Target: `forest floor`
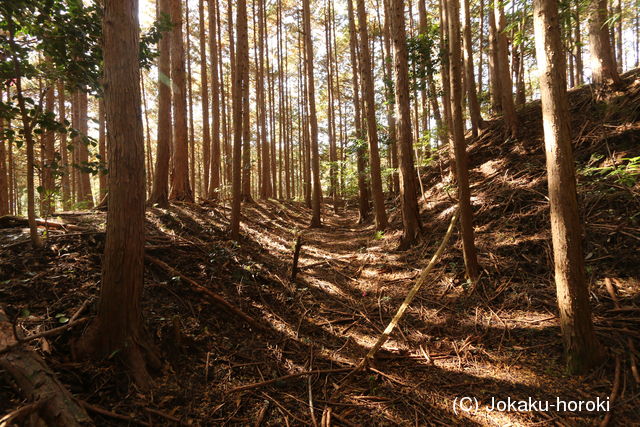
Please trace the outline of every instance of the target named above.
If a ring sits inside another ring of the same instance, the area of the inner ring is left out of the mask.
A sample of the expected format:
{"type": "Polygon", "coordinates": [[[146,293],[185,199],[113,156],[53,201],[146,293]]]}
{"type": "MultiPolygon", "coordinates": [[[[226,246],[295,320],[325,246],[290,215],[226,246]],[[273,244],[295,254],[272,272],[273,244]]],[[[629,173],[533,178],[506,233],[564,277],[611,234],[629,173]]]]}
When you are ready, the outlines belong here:
{"type": "MultiPolygon", "coordinates": [[[[370,224],[359,224],[352,206],[335,212],[329,200],[323,207],[323,228],[309,229],[310,210],[298,202],[263,201],[244,205],[239,243],[227,238],[229,207],[176,203],[167,209],[149,208],[147,227],[147,262],[143,308],[148,330],[161,353],[165,365],[154,377],[156,385],[150,393],[140,393],[110,360],[97,363],[74,361],[71,348],[83,327],[31,343],[61,380],[78,398],[113,414],[91,413],[97,425],[509,425],[587,425],[602,422],[605,412],[546,410],[497,412],[487,408],[495,400],[588,401],[607,399],[616,390],[610,425],[637,425],[640,420],[640,387],[636,364],[640,342],[640,186],[633,171],[620,168],[640,153],[640,78],[631,73],[624,90],[599,102],[587,87],[571,92],[575,154],[578,164],[578,188],[585,229],[585,255],[597,336],[607,349],[607,362],[585,377],[565,374],[554,284],[539,103],[530,103],[518,112],[525,135],[517,140],[505,139],[500,122],[491,121],[478,139],[470,143],[471,177],[478,251],[483,276],[474,288],[466,282],[458,233],[370,368],[342,381],[384,330],[443,237],[455,204],[447,194],[452,188],[443,151],[434,154],[432,163],[421,170],[424,193],[421,198],[423,240],[409,251],[396,252],[400,234],[399,201],[387,200],[393,227],[381,234],[370,224]],[[252,318],[254,325],[207,297],[198,287],[206,287],[252,318]],[[296,281],[290,280],[294,244],[298,234],[303,242],[296,281]],[[477,398],[480,409],[468,413],[454,408],[461,397],[477,398]],[[617,294],[619,309],[605,286],[608,282],[617,294]],[[293,377],[285,376],[314,370],[321,372],[293,377]]],[[[90,303],[85,315],[93,315],[99,290],[101,254],[104,248],[104,213],[62,213],[57,220],[73,225],[67,230],[49,230],[46,249],[33,253],[21,228],[0,229],[0,299],[19,330],[27,334],[49,329],[67,320],[87,299],[90,303]]],[[[9,378],[0,370],[0,414],[25,404],[9,378]]]]}

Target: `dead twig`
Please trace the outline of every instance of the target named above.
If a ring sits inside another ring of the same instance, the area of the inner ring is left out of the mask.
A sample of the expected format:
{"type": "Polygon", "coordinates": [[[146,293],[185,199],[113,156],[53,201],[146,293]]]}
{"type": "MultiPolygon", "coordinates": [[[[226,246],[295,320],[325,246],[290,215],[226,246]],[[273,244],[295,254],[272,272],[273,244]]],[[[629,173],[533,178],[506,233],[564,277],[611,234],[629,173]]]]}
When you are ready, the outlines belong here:
{"type": "Polygon", "coordinates": [[[233,393],[261,387],[278,382],[298,377],[319,374],[336,373],[349,371],[353,368],[335,368],[333,369],[326,369],[306,371],[287,375],[269,380],[257,383],[250,384],[233,388],[228,391],[228,393],[233,393]]]}

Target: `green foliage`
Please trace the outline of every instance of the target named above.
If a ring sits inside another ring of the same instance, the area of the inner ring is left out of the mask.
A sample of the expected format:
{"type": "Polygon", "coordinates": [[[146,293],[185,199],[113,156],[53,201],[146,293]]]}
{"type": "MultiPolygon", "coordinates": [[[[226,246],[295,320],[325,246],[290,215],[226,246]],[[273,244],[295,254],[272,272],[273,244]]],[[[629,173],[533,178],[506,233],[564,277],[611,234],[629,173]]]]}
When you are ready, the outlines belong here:
{"type": "MultiPolygon", "coordinates": [[[[636,157],[626,158],[621,159],[623,163],[610,166],[602,166],[598,167],[594,166],[587,166],[579,171],[582,175],[598,178],[604,178],[613,180],[616,184],[628,187],[633,187],[640,180],[640,156],[636,157]]],[[[592,164],[601,160],[605,157],[599,154],[593,154],[590,159],[589,164],[592,164]]]]}
{"type": "Polygon", "coordinates": [[[433,76],[438,72],[440,64],[443,62],[443,56],[439,48],[439,26],[434,23],[429,23],[425,32],[418,35],[407,40],[409,71],[409,75],[411,90],[427,90],[426,79],[427,75],[433,76]]]}

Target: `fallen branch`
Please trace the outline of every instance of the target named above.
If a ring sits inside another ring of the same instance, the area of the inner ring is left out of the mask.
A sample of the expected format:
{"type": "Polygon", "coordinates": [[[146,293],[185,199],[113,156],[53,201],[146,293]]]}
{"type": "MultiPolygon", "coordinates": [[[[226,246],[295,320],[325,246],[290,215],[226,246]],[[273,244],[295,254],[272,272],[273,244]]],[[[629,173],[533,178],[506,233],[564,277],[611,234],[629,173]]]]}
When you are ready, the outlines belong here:
{"type": "Polygon", "coordinates": [[[261,387],[278,382],[298,377],[319,374],[345,372],[349,371],[353,368],[335,368],[333,369],[313,370],[309,371],[305,371],[276,378],[257,383],[250,384],[233,388],[228,391],[228,393],[233,393],[261,387]]]}
{"type": "Polygon", "coordinates": [[[23,425],[16,423],[19,421],[30,415],[34,412],[38,411],[50,398],[45,398],[45,399],[25,405],[15,410],[0,418],[0,427],[15,425],[23,425]]]}
{"type": "Polygon", "coordinates": [[[145,255],[146,260],[159,267],[174,276],[178,276],[185,282],[191,285],[196,290],[204,294],[217,304],[231,313],[239,317],[249,324],[259,329],[264,329],[264,326],[238,308],[228,302],[224,298],[188,277],[162,261],[149,255],[145,255]]]}
{"type": "Polygon", "coordinates": [[[21,338],[13,334],[17,342],[0,349],[0,354],[6,353],[21,345],[39,338],[50,337],[58,334],[79,324],[83,324],[90,319],[86,318],[76,320],[91,300],[87,299],[73,315],[67,324],[42,332],[31,335],[25,338],[21,338]]]}
{"type": "Polygon", "coordinates": [[[440,245],[432,257],[427,267],[422,270],[417,279],[414,285],[405,298],[394,317],[380,336],[368,353],[356,367],[342,381],[343,384],[353,375],[365,367],[370,359],[371,360],[388,339],[390,335],[401,319],[409,305],[415,297],[420,288],[425,284],[432,269],[434,268],[443,252],[450,238],[458,216],[457,209],[452,217],[448,228],[440,245]]]}
{"type": "Polygon", "coordinates": [[[612,415],[612,408],[617,398],[618,392],[620,386],[621,366],[620,358],[616,356],[616,361],[614,379],[613,383],[609,401],[610,409],[605,416],[605,418],[600,422],[599,427],[606,427],[609,423],[611,419],[612,415]]]}
{"type": "Polygon", "coordinates": [[[139,425],[147,426],[151,426],[151,424],[140,420],[138,420],[133,417],[113,412],[91,404],[85,401],[79,400],[79,402],[83,407],[92,412],[105,416],[112,418],[121,420],[126,421],[130,424],[132,422],[139,425]]]}

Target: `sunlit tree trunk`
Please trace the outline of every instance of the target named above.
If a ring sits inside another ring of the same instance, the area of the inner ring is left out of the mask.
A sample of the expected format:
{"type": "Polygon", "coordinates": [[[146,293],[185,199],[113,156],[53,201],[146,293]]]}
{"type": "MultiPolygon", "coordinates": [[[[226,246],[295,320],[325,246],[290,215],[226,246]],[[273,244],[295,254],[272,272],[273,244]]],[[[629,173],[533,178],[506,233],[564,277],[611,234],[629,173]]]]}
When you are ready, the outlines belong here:
{"type": "Polygon", "coordinates": [[[363,136],[360,93],[358,63],[359,56],[357,52],[357,35],[355,27],[355,20],[352,0],[347,0],[349,25],[349,34],[350,54],[352,70],[352,79],[354,110],[354,121],[356,144],[357,172],[358,190],[359,224],[368,221],[370,212],[366,171],[365,149],[362,143],[363,136]]]}
{"type": "Polygon", "coordinates": [[[390,25],[394,49],[395,105],[395,113],[397,121],[398,137],[397,142],[400,171],[400,193],[403,227],[403,234],[401,239],[400,248],[405,249],[416,242],[421,228],[417,198],[416,175],[414,167],[413,154],[408,72],[408,58],[404,14],[404,0],[390,0],[390,25]]]}
{"type": "Polygon", "coordinates": [[[582,45],[581,16],[580,11],[581,5],[581,1],[575,0],[574,31],[574,39],[575,61],[575,84],[578,86],[584,84],[584,77],[583,79],[584,72],[583,70],[582,45]]]}
{"type": "MultiPolygon", "coordinates": [[[[210,193],[209,188],[210,183],[211,157],[211,144],[209,116],[209,86],[207,62],[206,41],[206,25],[204,13],[204,0],[199,0],[198,6],[199,24],[199,41],[200,63],[201,96],[202,118],[202,158],[203,162],[202,195],[203,198],[209,198],[210,193]]],[[[212,73],[217,74],[217,64],[212,58],[211,65],[212,73]]],[[[210,6],[208,11],[209,15],[214,15],[212,6],[210,6]]],[[[215,40],[215,32],[210,32],[210,37],[215,40]]]]}
{"type": "Polygon", "coordinates": [[[139,388],[146,389],[150,388],[151,380],[147,370],[147,361],[157,368],[158,362],[144,331],[141,305],[143,286],[144,261],[145,177],[143,128],[141,110],[139,58],[139,34],[137,0],[113,0],[105,3],[103,23],[104,87],[110,165],[109,176],[109,197],[106,238],[98,312],[96,317],[77,345],[79,354],[102,358],[115,354],[125,364],[139,388]]]}
{"type": "Polygon", "coordinates": [[[448,7],[449,60],[451,83],[451,101],[453,124],[452,135],[454,142],[454,147],[460,216],[460,224],[463,247],[463,252],[467,276],[473,283],[478,279],[479,269],[476,252],[473,225],[473,214],[470,199],[469,176],[464,130],[462,102],[462,71],[459,8],[458,0],[448,0],[448,7]]]}
{"type": "Polygon", "coordinates": [[[207,198],[211,200],[216,200],[220,197],[221,175],[221,140],[220,136],[221,130],[226,132],[226,126],[221,126],[221,118],[223,119],[227,116],[224,107],[221,111],[220,105],[221,97],[219,68],[222,62],[222,58],[219,54],[219,45],[218,41],[220,29],[218,24],[219,18],[219,9],[218,0],[208,0],[209,55],[210,59],[211,77],[211,96],[212,116],[211,145],[210,152],[211,158],[209,164],[210,168],[207,198]]]}
{"type": "MultiPolygon", "coordinates": [[[[172,90],[170,77],[171,73],[171,41],[172,33],[168,31],[163,33],[158,45],[159,52],[158,65],[158,108],[156,153],[154,177],[149,203],[164,207],[168,206],[169,184],[169,167],[173,137],[172,132],[172,90]]],[[[169,15],[171,10],[171,0],[157,0],[159,14],[169,15]]]]}
{"type": "Polygon", "coordinates": [[[367,26],[367,17],[364,0],[357,0],[357,10],[359,30],[360,66],[360,76],[362,80],[363,95],[365,106],[365,113],[367,124],[367,134],[369,145],[369,155],[371,179],[371,192],[374,203],[375,221],[377,230],[382,230],[386,228],[388,224],[384,203],[384,196],[382,186],[380,157],[379,153],[376,114],[375,110],[374,87],[372,72],[372,64],[370,52],[368,31],[367,26]]]}
{"type": "Polygon", "coordinates": [[[232,76],[233,80],[232,89],[233,131],[233,170],[232,193],[232,207],[230,224],[231,238],[237,240],[239,236],[239,230],[242,196],[242,162],[243,118],[243,114],[248,114],[243,105],[244,84],[248,88],[248,42],[247,13],[246,0],[238,0],[236,8],[237,18],[236,26],[237,36],[237,49],[235,61],[235,66],[232,76]]]}
{"type": "Polygon", "coordinates": [[[497,62],[497,76],[500,81],[500,89],[502,112],[504,121],[511,134],[512,138],[516,136],[518,129],[517,119],[513,97],[513,85],[510,71],[508,55],[508,42],[506,32],[506,18],[505,18],[502,4],[498,1],[494,1],[494,9],[497,37],[497,62]]]}
{"type": "Polygon", "coordinates": [[[472,132],[474,137],[478,136],[478,131],[482,126],[482,119],[480,111],[480,107],[477,95],[474,74],[473,51],[471,32],[471,20],[469,6],[469,0],[463,0],[463,8],[461,9],[463,13],[463,27],[464,61],[464,67],[465,85],[467,97],[467,103],[472,126],[472,132]]]}
{"type": "Polygon", "coordinates": [[[307,91],[307,102],[309,109],[308,113],[309,123],[309,137],[311,157],[312,183],[313,183],[312,194],[312,217],[310,225],[318,228],[321,224],[321,203],[322,193],[320,179],[320,166],[318,140],[318,130],[315,94],[314,59],[312,40],[310,17],[310,0],[303,0],[303,21],[304,45],[306,53],[307,91]]]}
{"type": "MultiPolygon", "coordinates": [[[[391,161],[391,165],[395,170],[392,175],[392,193],[396,194],[399,193],[400,185],[398,167],[399,169],[397,143],[396,120],[393,103],[394,99],[393,88],[387,83],[385,87],[387,122],[389,137],[389,148],[391,161]]],[[[385,13],[384,16],[383,37],[385,54],[383,59],[384,63],[385,75],[391,80],[392,71],[391,34],[391,29],[389,7],[389,0],[383,0],[385,13]]]]}
{"type": "Polygon", "coordinates": [[[581,230],[577,200],[574,161],[571,144],[569,108],[566,93],[564,48],[561,42],[557,0],[534,0],[534,24],[537,61],[540,72],[540,84],[547,170],[556,286],[561,326],[569,370],[574,373],[583,373],[598,364],[602,357],[601,348],[595,336],[591,317],[588,286],[585,276],[581,238],[581,230]]]}
{"type": "Polygon", "coordinates": [[[489,27],[489,74],[491,98],[491,105],[493,113],[498,113],[502,112],[502,86],[499,73],[498,36],[495,15],[493,9],[493,0],[490,0],[488,13],[489,27]]]}
{"type": "Polygon", "coordinates": [[[593,83],[598,86],[609,84],[613,84],[617,85],[621,83],[621,79],[617,71],[610,38],[608,21],[607,0],[590,0],[589,7],[589,36],[592,79],[593,83]]]}
{"type": "Polygon", "coordinates": [[[172,165],[170,199],[193,202],[194,198],[189,179],[189,143],[187,115],[187,86],[185,72],[185,56],[183,38],[183,24],[181,0],[171,0],[171,20],[173,24],[171,36],[171,74],[173,121],[173,142],[172,165]]]}

